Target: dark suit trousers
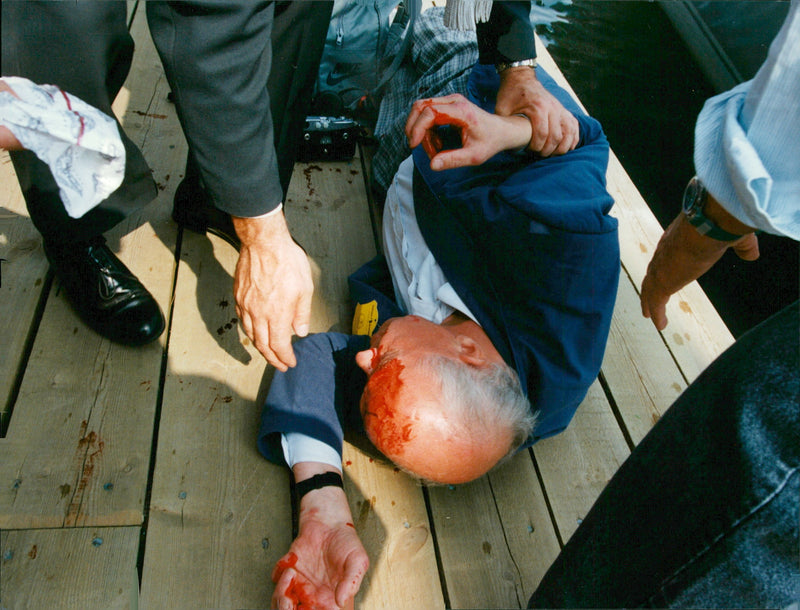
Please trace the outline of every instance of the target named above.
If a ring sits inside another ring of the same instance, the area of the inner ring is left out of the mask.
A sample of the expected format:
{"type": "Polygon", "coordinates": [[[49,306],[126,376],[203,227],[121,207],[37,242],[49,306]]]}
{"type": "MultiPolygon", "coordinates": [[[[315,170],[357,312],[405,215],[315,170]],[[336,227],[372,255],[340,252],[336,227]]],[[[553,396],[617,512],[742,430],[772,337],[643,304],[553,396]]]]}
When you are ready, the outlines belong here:
{"type": "Polygon", "coordinates": [[[147,2],[147,12],[150,29],[174,94],[178,111],[194,162],[198,167],[205,187],[217,207],[234,215],[246,217],[260,215],[273,209],[282,201],[290,180],[299,141],[312,95],[332,8],[332,2],[277,2],[189,0],[178,2],[147,2]]]}
{"type": "MultiPolygon", "coordinates": [[[[148,22],[175,97],[181,123],[207,189],[219,208],[239,216],[254,216],[269,211],[281,201],[289,180],[318,68],[332,6],[330,2],[226,2],[147,2],[148,22]]],[[[2,74],[23,76],[39,83],[56,84],[112,116],[110,105],[126,78],[133,54],[133,42],[126,28],[125,2],[2,2],[2,74]]],[[[58,246],[88,239],[105,231],[156,196],[155,185],[141,153],[121,131],[127,152],[126,176],[122,186],[97,208],[78,220],[67,217],[48,167],[28,152],[13,153],[13,160],[32,219],[47,242],[58,246]]]]}
{"type": "MultiPolygon", "coordinates": [[[[38,2],[2,1],[2,74],[6,76],[21,76],[40,84],[54,84],[93,105],[112,117],[111,104],[122,86],[130,68],[134,44],[127,30],[125,2],[38,2]]],[[[157,190],[149,169],[138,148],[119,129],[126,148],[126,169],[124,183],[99,206],[79,219],[73,219],[68,216],[60,199],[57,186],[48,167],[29,151],[13,152],[11,156],[30,215],[35,225],[50,246],[55,247],[89,239],[112,227],[130,213],[143,206],[155,197],[157,190]]]]}

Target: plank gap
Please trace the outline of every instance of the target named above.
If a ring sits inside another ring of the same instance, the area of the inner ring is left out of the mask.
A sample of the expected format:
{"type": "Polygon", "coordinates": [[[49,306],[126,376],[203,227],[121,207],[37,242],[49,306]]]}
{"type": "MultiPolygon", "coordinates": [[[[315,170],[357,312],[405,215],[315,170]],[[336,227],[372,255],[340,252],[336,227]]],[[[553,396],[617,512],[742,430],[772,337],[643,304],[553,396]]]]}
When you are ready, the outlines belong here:
{"type": "Polygon", "coordinates": [[[173,274],[168,311],[164,313],[166,318],[165,339],[159,373],[157,393],[155,403],[150,455],[144,501],[142,509],[142,518],[136,564],[136,568],[140,587],[141,587],[145,554],[154,476],[156,465],[157,449],[160,429],[163,400],[169,361],[169,349],[172,330],[176,290],[179,270],[180,254],[182,249],[183,227],[178,226],[175,245],[173,274]]]}
{"type": "Polygon", "coordinates": [[[129,32],[130,32],[140,4],[139,0],[128,0],[127,3],[128,14],[127,23],[127,28],[129,32]]]}
{"type": "Polygon", "coordinates": [[[444,567],[433,515],[431,501],[427,485],[422,485],[422,491],[425,504],[428,522],[428,526],[432,537],[436,562],[445,608],[450,608],[451,606],[444,567]]]}
{"type": "MultiPolygon", "coordinates": [[[[506,524],[502,518],[502,512],[497,503],[497,498],[492,481],[491,476],[487,476],[487,480],[491,494],[495,510],[499,517],[500,529],[505,545],[509,552],[509,556],[516,572],[521,588],[524,592],[525,584],[523,581],[523,572],[519,566],[512,550],[512,546],[509,541],[507,533],[506,524]]],[[[521,600],[519,594],[519,589],[514,586],[514,592],[517,602],[518,607],[522,608],[527,602],[527,600],[521,600]]]]}
{"type": "Polygon", "coordinates": [[[612,390],[602,370],[601,370],[598,376],[598,380],[609,404],[611,411],[615,418],[629,449],[633,451],[635,444],[620,411],[612,390]]]}
{"type": "Polygon", "coordinates": [[[43,286],[36,304],[35,309],[19,360],[13,383],[4,409],[0,414],[0,439],[5,438],[19,393],[32,351],[48,298],[52,288],[54,276],[50,268],[46,274],[43,286]]]}
{"type": "Polygon", "coordinates": [[[363,143],[359,143],[359,148],[360,158],[364,182],[370,221],[376,250],[379,254],[383,254],[382,229],[382,209],[375,200],[374,193],[372,188],[371,171],[371,160],[375,150],[375,146],[369,146],[363,143]]]}
{"type": "Polygon", "coordinates": [[[548,490],[546,486],[535,455],[531,446],[527,450],[532,461],[542,492],[547,511],[553,527],[560,549],[563,549],[565,545],[556,519],[554,510],[549,497],[548,490]]]}

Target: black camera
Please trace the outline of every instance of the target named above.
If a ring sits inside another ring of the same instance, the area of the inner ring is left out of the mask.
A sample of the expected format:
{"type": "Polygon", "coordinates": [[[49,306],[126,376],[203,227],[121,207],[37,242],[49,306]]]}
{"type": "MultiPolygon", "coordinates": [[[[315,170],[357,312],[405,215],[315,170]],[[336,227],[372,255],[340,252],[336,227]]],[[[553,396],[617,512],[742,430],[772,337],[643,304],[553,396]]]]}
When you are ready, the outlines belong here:
{"type": "Polygon", "coordinates": [[[303,162],[318,161],[339,161],[352,159],[355,154],[355,149],[360,130],[359,124],[352,119],[342,116],[337,117],[323,116],[307,116],[298,154],[298,160],[303,162]]]}

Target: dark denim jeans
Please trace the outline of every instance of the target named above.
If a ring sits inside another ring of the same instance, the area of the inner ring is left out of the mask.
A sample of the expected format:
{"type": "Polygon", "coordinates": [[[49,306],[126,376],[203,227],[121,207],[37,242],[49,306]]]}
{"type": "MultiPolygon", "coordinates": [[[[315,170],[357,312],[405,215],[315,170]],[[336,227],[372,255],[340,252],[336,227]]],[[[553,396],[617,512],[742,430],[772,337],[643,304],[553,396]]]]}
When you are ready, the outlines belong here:
{"type": "Polygon", "coordinates": [[[785,607],[800,599],[800,552],[798,540],[800,493],[800,335],[797,302],[744,335],[690,385],[619,469],[533,594],[528,606],[538,608],[684,607],[702,608],[785,607]]]}

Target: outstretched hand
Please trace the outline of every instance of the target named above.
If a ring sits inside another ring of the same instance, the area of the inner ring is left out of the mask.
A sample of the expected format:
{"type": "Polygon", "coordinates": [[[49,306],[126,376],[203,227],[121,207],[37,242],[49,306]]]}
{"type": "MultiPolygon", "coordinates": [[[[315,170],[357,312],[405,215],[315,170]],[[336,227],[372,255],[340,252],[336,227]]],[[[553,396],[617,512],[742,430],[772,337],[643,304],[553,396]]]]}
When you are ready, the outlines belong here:
{"type": "Polygon", "coordinates": [[[502,117],[485,111],[459,94],[415,101],[407,119],[405,130],[411,148],[422,144],[431,160],[431,169],[442,170],[457,167],[479,165],[502,150],[522,148],[528,144],[531,134],[530,122],[523,117],[502,117]],[[451,125],[459,131],[461,147],[445,151],[435,128],[443,125],[451,125]]]}
{"type": "MultiPolygon", "coordinates": [[[[11,150],[22,150],[23,148],[19,141],[7,127],[0,126],[0,149],[11,150]]],[[[16,93],[4,80],[0,79],[0,93],[7,92],[16,97],[18,97],[16,93]]]]}
{"type": "Polygon", "coordinates": [[[279,610],[302,609],[333,610],[350,607],[369,566],[369,560],[352,522],[343,489],[329,487],[314,491],[302,499],[299,521],[299,534],[292,544],[289,552],[277,563],[271,578],[276,583],[272,599],[272,608],[279,610]]]}
{"type": "Polygon", "coordinates": [[[648,266],[641,290],[641,304],[643,316],[651,319],[658,330],[663,330],[667,326],[666,305],[670,296],[709,270],[722,256],[728,248],[732,248],[742,260],[756,260],[759,256],[758,242],[755,233],[748,233],[736,241],[728,242],[716,240],[700,234],[688,221],[682,212],[669,226],[661,237],[653,257],[648,266]]]}
{"type": "Polygon", "coordinates": [[[564,154],[576,147],[580,137],[578,120],[537,80],[534,70],[524,66],[506,69],[501,75],[501,84],[497,94],[495,113],[502,116],[525,115],[531,123],[532,135],[529,141],[528,149],[545,157],[564,154]]]}
{"type": "Polygon", "coordinates": [[[305,252],[291,238],[283,214],[279,213],[265,218],[233,218],[234,226],[241,241],[240,253],[235,272],[234,285],[237,313],[246,334],[271,365],[283,372],[297,363],[291,342],[293,331],[299,336],[305,336],[309,329],[313,284],[310,266],[305,252]]]}

